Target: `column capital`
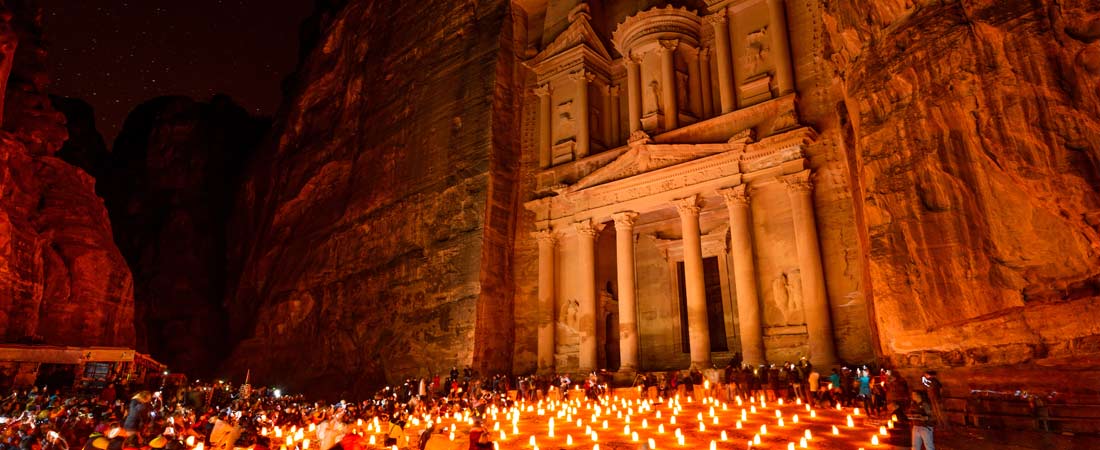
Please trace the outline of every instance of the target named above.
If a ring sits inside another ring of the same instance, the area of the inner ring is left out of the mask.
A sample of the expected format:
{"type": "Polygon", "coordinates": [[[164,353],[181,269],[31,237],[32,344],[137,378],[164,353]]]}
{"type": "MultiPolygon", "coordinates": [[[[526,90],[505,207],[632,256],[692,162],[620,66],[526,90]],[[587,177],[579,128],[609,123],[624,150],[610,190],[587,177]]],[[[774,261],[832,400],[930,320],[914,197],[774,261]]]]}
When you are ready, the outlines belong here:
{"type": "Polygon", "coordinates": [[[639,215],[639,213],[631,211],[626,211],[613,214],[612,217],[614,221],[616,231],[631,231],[639,215]]]}
{"type": "Polygon", "coordinates": [[[618,85],[610,85],[608,89],[608,92],[610,96],[614,97],[618,97],[620,94],[620,86],[618,85]]]}
{"type": "Polygon", "coordinates": [[[578,70],[578,71],[570,73],[569,77],[574,80],[586,83],[591,82],[595,79],[595,74],[590,71],[583,69],[578,70]]]}
{"type": "Polygon", "coordinates": [[[681,217],[688,216],[698,216],[701,208],[700,208],[697,195],[691,195],[691,196],[671,201],[677,210],[681,217]]]}
{"type": "Polygon", "coordinates": [[[534,94],[540,97],[545,97],[550,95],[551,91],[549,84],[547,83],[534,88],[533,90],[534,94]]]}
{"type": "Polygon", "coordinates": [[[788,191],[788,193],[803,192],[807,193],[813,191],[813,183],[810,177],[811,173],[809,169],[807,169],[800,172],[784,176],[778,177],[778,180],[785,184],[788,191]]]}
{"type": "Polygon", "coordinates": [[[725,201],[728,207],[741,206],[748,206],[750,201],[747,186],[746,184],[741,184],[736,186],[720,189],[717,192],[725,201]]]}
{"type": "Polygon", "coordinates": [[[593,238],[597,236],[600,231],[606,226],[601,223],[594,223],[592,219],[587,219],[574,223],[573,225],[578,234],[581,235],[593,238]]]}
{"type": "Polygon", "coordinates": [[[667,51],[669,52],[673,51],[678,47],[680,43],[680,39],[659,39],[658,41],[659,45],[658,50],[659,52],[663,52],[667,51]]]}
{"type": "Polygon", "coordinates": [[[540,244],[547,243],[551,245],[556,245],[558,238],[558,234],[556,231],[549,229],[541,229],[530,233],[540,244]]]}
{"type": "Polygon", "coordinates": [[[717,27],[725,25],[728,23],[728,18],[725,8],[710,15],[704,16],[704,22],[708,23],[717,28],[717,27]]]}

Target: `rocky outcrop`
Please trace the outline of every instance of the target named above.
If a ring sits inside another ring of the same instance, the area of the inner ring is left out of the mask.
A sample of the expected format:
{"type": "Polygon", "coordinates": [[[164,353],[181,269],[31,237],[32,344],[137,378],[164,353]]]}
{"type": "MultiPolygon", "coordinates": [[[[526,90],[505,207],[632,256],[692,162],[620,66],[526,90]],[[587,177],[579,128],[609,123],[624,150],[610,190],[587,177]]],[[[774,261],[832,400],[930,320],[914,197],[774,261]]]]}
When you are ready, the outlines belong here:
{"type": "Polygon", "coordinates": [[[238,283],[228,296],[232,333],[244,339],[228,362],[228,369],[242,374],[248,368],[257,379],[315,393],[364,392],[381,382],[471,364],[482,371],[511,371],[511,238],[518,198],[513,186],[516,161],[510,146],[517,137],[512,79],[522,39],[512,32],[518,18],[506,2],[445,2],[348,1],[331,3],[306,24],[306,42],[316,43],[301,62],[276,123],[276,139],[249,166],[236,208],[230,253],[231,272],[238,283]]]}
{"type": "Polygon", "coordinates": [[[129,115],[109,157],[109,165],[101,182],[117,244],[133,272],[138,345],[174,370],[198,377],[209,377],[231,348],[222,301],[226,284],[226,229],[244,160],[252,153],[269,127],[266,120],[255,119],[225,96],[216,96],[206,104],[183,97],[161,97],[142,104],[129,115]]]}
{"type": "MultiPolygon", "coordinates": [[[[103,180],[109,168],[110,153],[103,137],[99,132],[96,126],[94,108],[82,99],[55,96],[50,95],[52,107],[64,115],[68,137],[60,149],[56,152],[55,156],[77,167],[82,169],[96,180],[103,180]]],[[[104,183],[97,183],[97,189],[101,188],[104,183]]]]}
{"type": "Polygon", "coordinates": [[[1094,391],[1079,380],[1095,378],[1100,341],[1100,121],[1100,6],[1089,1],[1049,2],[921,2],[897,1],[828,3],[824,17],[840,101],[836,104],[844,132],[854,202],[878,341],[883,356],[900,367],[954,369],[961,375],[953,381],[954,395],[965,395],[968,388],[1002,388],[1094,391]],[[1010,376],[969,376],[981,370],[1010,376]],[[1070,376],[1048,377],[1051,367],[1070,376]],[[992,365],[1013,369],[996,373],[992,365]]]}
{"type": "Polygon", "coordinates": [[[5,300],[0,303],[0,339],[6,342],[40,342],[63,345],[133,346],[134,341],[132,284],[130,272],[112,240],[110,223],[101,199],[95,195],[93,179],[86,173],[54,156],[67,138],[64,117],[54,109],[44,92],[46,82],[40,18],[37,8],[30,1],[6,1],[0,7],[0,86],[3,90],[4,119],[0,137],[0,294],[5,300]]]}

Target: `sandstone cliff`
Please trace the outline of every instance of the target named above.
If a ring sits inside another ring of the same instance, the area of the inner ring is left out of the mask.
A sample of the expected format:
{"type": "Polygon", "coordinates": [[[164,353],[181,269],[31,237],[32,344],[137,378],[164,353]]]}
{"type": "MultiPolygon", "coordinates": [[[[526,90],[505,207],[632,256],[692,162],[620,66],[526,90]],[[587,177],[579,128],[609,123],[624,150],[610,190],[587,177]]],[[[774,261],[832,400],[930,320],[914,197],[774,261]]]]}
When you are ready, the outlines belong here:
{"type": "Polygon", "coordinates": [[[869,295],[882,355],[901,367],[958,368],[952,394],[965,395],[968,388],[1012,387],[1036,390],[1089,391],[1077,369],[1096,375],[1095,356],[1100,346],[1100,130],[1100,4],[1087,1],[1004,2],[1000,1],[920,2],[919,1],[833,2],[824,7],[830,50],[827,55],[836,72],[837,111],[842,122],[869,295]]]}
{"type": "Polygon", "coordinates": [[[449,370],[453,366],[474,365],[483,372],[511,369],[511,239],[517,200],[513,184],[516,157],[510,143],[517,138],[512,78],[516,60],[513,30],[517,20],[508,2],[364,1],[333,2],[320,10],[305,26],[306,49],[276,122],[276,138],[251,162],[236,205],[230,263],[235,285],[228,294],[234,336],[244,338],[227,364],[229,369],[294,389],[321,393],[362,392],[384,380],[449,370]]]}
{"type": "Polygon", "coordinates": [[[101,199],[95,195],[93,178],[83,171],[54,156],[67,138],[64,117],[54,109],[44,92],[46,81],[39,11],[30,1],[7,1],[0,5],[0,91],[4,92],[4,118],[0,138],[0,311],[0,338],[7,342],[44,342],[52,344],[133,346],[134,342],[132,284],[129,270],[112,240],[110,223],[101,199]]]}
{"type": "Polygon", "coordinates": [[[227,225],[243,165],[269,127],[265,120],[255,119],[225,96],[216,96],[205,104],[183,97],[160,97],[138,106],[127,119],[115,144],[100,184],[110,214],[115,240],[133,272],[138,346],[177,371],[204,378],[212,375],[217,365],[231,350],[222,303],[226,282],[227,225]]]}

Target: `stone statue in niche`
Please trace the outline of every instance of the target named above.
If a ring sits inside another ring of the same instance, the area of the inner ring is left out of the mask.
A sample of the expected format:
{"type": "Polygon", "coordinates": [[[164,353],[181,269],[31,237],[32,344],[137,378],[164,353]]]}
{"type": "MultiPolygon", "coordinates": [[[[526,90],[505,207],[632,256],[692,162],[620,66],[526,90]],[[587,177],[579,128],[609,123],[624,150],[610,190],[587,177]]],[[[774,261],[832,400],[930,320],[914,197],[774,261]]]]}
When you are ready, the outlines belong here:
{"type": "Polygon", "coordinates": [[[566,301],[562,308],[560,316],[562,324],[574,330],[578,329],[578,322],[579,300],[574,298],[566,301]]]}
{"type": "Polygon", "coordinates": [[[576,125],[572,110],[573,101],[568,101],[557,105],[558,123],[558,127],[559,135],[574,135],[576,126],[576,125]]]}
{"type": "Polygon", "coordinates": [[[770,46],[769,39],[767,35],[768,31],[767,26],[756,31],[749,33],[746,37],[746,44],[745,55],[743,58],[743,65],[750,77],[759,74],[766,64],[766,62],[770,56],[770,46]]]}
{"type": "Polygon", "coordinates": [[[775,306],[780,313],[784,324],[791,325],[796,325],[804,323],[804,317],[802,305],[802,291],[800,273],[797,269],[779,274],[773,281],[772,286],[775,306]]]}

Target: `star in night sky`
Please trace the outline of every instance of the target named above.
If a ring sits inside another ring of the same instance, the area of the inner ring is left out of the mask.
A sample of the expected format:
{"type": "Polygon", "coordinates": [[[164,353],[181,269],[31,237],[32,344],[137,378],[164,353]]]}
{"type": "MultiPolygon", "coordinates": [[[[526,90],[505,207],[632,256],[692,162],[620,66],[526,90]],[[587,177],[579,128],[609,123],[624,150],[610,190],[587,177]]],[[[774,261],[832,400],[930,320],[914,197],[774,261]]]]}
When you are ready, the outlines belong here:
{"type": "Polygon", "coordinates": [[[163,95],[184,95],[205,101],[218,92],[227,94],[255,115],[273,115],[281,98],[280,82],[294,69],[297,59],[299,25],[313,10],[313,0],[41,0],[52,80],[49,93],[83,99],[95,107],[98,128],[110,145],[131,110],[144,101],[163,95]]]}

